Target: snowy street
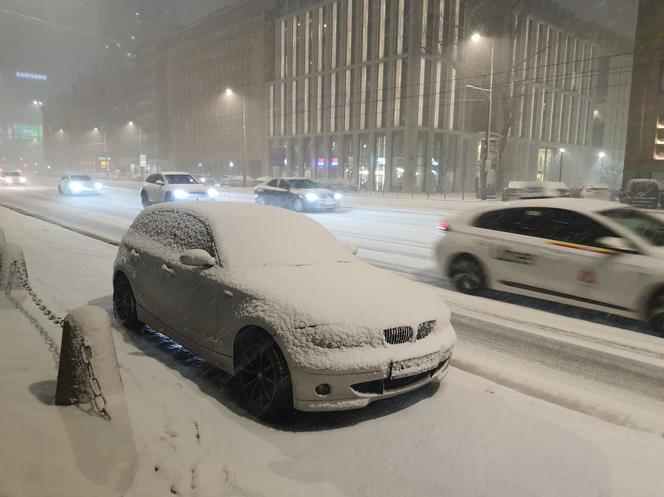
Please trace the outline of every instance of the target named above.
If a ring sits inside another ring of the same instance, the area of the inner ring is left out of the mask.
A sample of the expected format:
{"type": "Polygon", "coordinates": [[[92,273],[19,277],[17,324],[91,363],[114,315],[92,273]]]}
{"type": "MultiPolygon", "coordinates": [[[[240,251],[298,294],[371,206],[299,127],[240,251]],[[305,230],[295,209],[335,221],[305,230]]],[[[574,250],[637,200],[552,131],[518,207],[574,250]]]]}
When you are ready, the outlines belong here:
{"type": "MultiPolygon", "coordinates": [[[[659,434],[628,429],[525,395],[454,367],[440,387],[430,387],[410,395],[377,403],[364,410],[335,414],[298,414],[287,426],[268,427],[246,417],[229,388],[218,388],[225,378],[209,372],[209,366],[155,334],[135,335],[116,328],[115,341],[129,411],[130,431],[135,441],[135,471],[131,488],[112,483],[115,467],[108,467],[100,473],[91,439],[118,436],[84,423],[73,431],[72,424],[80,415],[76,408],[56,409],[49,405],[55,386],[55,370],[47,348],[29,317],[33,316],[56,341],[58,330],[40,317],[32,304],[23,300],[24,315],[2,296],[0,311],[3,324],[1,365],[3,402],[0,417],[11,422],[0,426],[0,440],[18,450],[2,452],[0,463],[4,495],[44,495],[43,481],[48,481],[49,495],[153,495],[162,494],[268,496],[278,489],[281,495],[336,495],[403,496],[417,483],[418,495],[623,495],[660,496],[664,441],[659,434]],[[35,462],[39,463],[40,480],[29,477],[35,462]],[[57,447],[58,457],[49,457],[48,447],[57,447]],[[36,462],[34,453],[44,454],[36,462]]],[[[110,309],[110,276],[116,247],[2,208],[0,222],[10,240],[23,245],[33,284],[39,294],[60,314],[87,302],[110,309]]],[[[494,364],[502,359],[470,338],[470,317],[456,319],[461,340],[455,353],[458,363],[463,364],[483,356],[494,364]]],[[[568,382],[568,389],[584,389],[578,378],[557,374],[551,384],[568,382]]],[[[106,446],[106,455],[128,449],[117,441],[106,446]]],[[[521,366],[520,374],[537,375],[538,370],[527,363],[532,355],[521,366]]],[[[605,330],[618,346],[621,331],[605,330]]],[[[539,312],[531,309],[523,313],[526,319],[539,312]]],[[[605,392],[595,391],[597,399],[608,397],[605,392]]],[[[634,398],[647,398],[642,391],[634,398]]]]}

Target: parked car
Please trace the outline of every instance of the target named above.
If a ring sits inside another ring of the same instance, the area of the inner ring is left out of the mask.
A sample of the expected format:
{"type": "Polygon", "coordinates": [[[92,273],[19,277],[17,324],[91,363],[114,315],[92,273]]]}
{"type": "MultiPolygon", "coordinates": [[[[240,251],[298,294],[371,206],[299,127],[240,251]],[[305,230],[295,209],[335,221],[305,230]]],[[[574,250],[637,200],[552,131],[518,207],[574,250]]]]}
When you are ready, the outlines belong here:
{"type": "Polygon", "coordinates": [[[206,185],[199,182],[194,176],[189,173],[183,172],[163,172],[150,175],[146,180],[140,192],[141,200],[144,207],[157,203],[166,202],[204,201],[215,200],[219,194],[215,187],[206,185]]]}
{"type": "Polygon", "coordinates": [[[502,200],[506,201],[524,199],[552,198],[557,197],[570,197],[570,190],[563,182],[521,181],[510,181],[507,186],[503,191],[502,196],[502,200]]]}
{"type": "Polygon", "coordinates": [[[661,192],[659,182],[654,179],[631,179],[627,184],[621,195],[621,202],[634,206],[645,208],[657,209],[660,204],[660,196],[661,192]]]}
{"type": "Polygon", "coordinates": [[[0,173],[0,186],[24,186],[27,184],[27,180],[21,171],[4,171],[0,173]]]}
{"type": "Polygon", "coordinates": [[[583,198],[601,200],[611,200],[612,195],[610,189],[610,188],[607,184],[600,183],[596,184],[592,184],[587,186],[581,190],[580,197],[583,198]]]}
{"type": "Polygon", "coordinates": [[[256,187],[257,185],[269,182],[272,178],[271,176],[262,176],[255,179],[255,183],[256,187]]]}
{"type": "Polygon", "coordinates": [[[305,178],[276,178],[255,188],[255,203],[285,207],[300,212],[315,210],[325,210],[332,211],[339,207],[342,196],[339,192],[335,192],[323,187],[318,183],[305,178]]]}
{"type": "Polygon", "coordinates": [[[76,174],[69,174],[61,177],[61,178],[58,184],[58,192],[63,195],[99,195],[103,188],[102,183],[94,180],[88,175],[76,174]]]}
{"type": "Polygon", "coordinates": [[[325,411],[361,408],[376,400],[408,392],[445,377],[456,338],[449,312],[439,293],[432,288],[362,262],[322,226],[310,218],[276,208],[242,203],[203,203],[165,204],[144,209],[136,218],[120,243],[114,267],[113,304],[116,320],[133,330],[149,324],[235,377],[248,409],[261,418],[277,418],[293,408],[305,411],[325,411]]]}
{"type": "Polygon", "coordinates": [[[435,249],[441,273],[450,279],[460,292],[478,294],[491,289],[519,294],[643,320],[658,334],[664,335],[664,222],[643,211],[604,201],[576,199],[547,199],[521,202],[513,205],[504,204],[466,211],[453,218],[440,222],[438,228],[443,235],[435,249]]]}

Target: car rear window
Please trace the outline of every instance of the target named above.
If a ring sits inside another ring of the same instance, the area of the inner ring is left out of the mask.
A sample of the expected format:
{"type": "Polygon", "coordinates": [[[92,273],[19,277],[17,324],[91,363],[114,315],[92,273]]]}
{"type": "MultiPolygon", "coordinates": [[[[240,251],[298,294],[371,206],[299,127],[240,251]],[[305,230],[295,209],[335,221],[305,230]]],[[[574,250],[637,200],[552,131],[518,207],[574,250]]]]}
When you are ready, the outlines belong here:
{"type": "Polygon", "coordinates": [[[616,209],[602,212],[601,215],[606,217],[619,224],[641,238],[656,246],[664,246],[664,223],[651,215],[635,209],[616,209]]]}
{"type": "Polygon", "coordinates": [[[73,181],[91,181],[91,179],[89,176],[85,175],[73,175],[69,178],[73,181]]]}
{"type": "Polygon", "coordinates": [[[196,180],[192,175],[184,174],[170,174],[168,175],[164,175],[165,179],[168,184],[199,184],[196,180]]]}

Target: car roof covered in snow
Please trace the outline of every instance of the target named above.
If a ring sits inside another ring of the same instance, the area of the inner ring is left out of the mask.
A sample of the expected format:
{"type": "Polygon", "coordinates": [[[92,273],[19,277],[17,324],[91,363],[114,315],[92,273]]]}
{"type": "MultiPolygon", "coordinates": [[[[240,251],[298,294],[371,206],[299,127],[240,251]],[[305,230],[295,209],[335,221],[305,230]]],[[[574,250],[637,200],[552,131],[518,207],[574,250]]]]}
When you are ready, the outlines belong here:
{"type": "Polygon", "coordinates": [[[355,259],[348,248],[340,242],[327,230],[317,222],[304,215],[280,208],[246,203],[230,202],[193,202],[189,203],[165,203],[148,207],[144,212],[155,212],[164,211],[189,213],[203,220],[214,232],[216,243],[226,262],[236,265],[305,265],[328,261],[350,262],[355,259]]]}
{"type": "Polygon", "coordinates": [[[193,176],[193,173],[181,171],[166,171],[158,173],[159,174],[167,176],[170,175],[188,175],[193,176]]]}

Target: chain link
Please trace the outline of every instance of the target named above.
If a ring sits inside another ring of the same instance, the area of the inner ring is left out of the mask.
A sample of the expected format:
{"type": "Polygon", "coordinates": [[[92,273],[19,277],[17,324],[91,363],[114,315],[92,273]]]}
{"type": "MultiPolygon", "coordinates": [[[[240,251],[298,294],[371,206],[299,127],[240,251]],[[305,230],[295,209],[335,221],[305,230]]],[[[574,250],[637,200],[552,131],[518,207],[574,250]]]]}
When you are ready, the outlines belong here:
{"type": "Polygon", "coordinates": [[[80,351],[83,362],[86,366],[88,374],[88,381],[89,389],[92,394],[93,406],[98,413],[109,420],[111,420],[111,417],[106,409],[107,403],[101,389],[101,385],[95,375],[92,363],[92,347],[86,342],[81,346],[80,351]]]}

